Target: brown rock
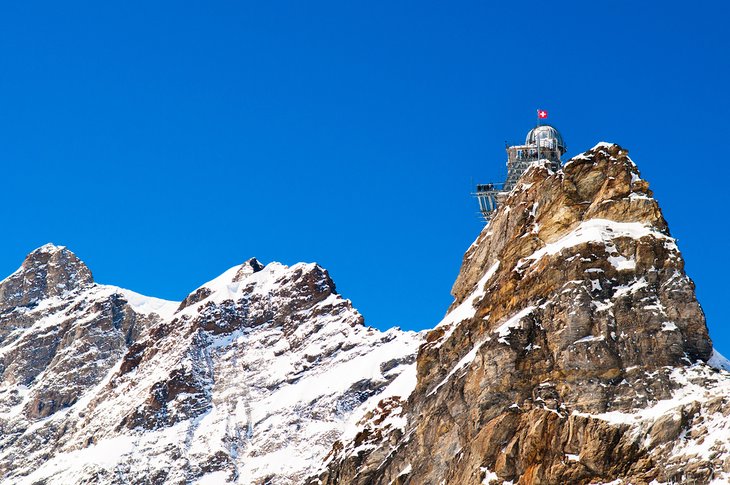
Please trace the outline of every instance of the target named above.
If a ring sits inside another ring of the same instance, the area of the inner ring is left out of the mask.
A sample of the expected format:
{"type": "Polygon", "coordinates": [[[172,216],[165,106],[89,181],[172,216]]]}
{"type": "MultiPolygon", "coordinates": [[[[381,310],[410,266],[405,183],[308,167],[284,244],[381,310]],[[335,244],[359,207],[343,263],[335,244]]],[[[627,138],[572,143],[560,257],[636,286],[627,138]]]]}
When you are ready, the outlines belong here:
{"type": "MultiPolygon", "coordinates": [[[[487,470],[502,479],[522,484],[594,483],[622,477],[633,483],[647,483],[659,476],[651,450],[677,439],[698,411],[694,405],[658,421],[648,431],[649,447],[625,424],[615,424],[592,415],[613,411],[630,412],[671,395],[676,386],[670,377],[671,369],[709,359],[712,349],[703,315],[681,257],[658,206],[624,148],[603,144],[568,162],[557,174],[540,165],[529,169],[466,254],[453,290],[452,310],[463,304],[473,309],[471,318],[432,330],[418,354],[418,384],[402,411],[410,418],[405,437],[382,462],[360,456],[356,463],[342,453],[319,478],[324,484],[385,483],[407,462],[412,466],[406,484],[481,484],[487,470]]],[[[368,453],[381,459],[384,454],[377,448],[368,453]]],[[[693,470],[699,481],[707,477],[693,470]]]]}

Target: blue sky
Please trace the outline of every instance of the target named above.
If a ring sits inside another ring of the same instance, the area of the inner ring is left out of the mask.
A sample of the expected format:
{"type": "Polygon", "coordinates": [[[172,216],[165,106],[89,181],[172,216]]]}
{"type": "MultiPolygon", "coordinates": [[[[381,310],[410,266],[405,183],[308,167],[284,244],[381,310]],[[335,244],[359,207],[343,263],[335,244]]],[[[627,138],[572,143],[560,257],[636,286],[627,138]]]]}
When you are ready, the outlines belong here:
{"type": "Polygon", "coordinates": [[[730,330],[726,329],[728,257],[727,167],[730,162],[730,43],[726,34],[728,9],[724,2],[664,2],[658,7],[645,2],[437,2],[433,1],[303,2],[62,2],[31,1],[0,4],[0,221],[0,274],[10,274],[30,250],[49,241],[68,246],[88,263],[98,281],[178,300],[198,285],[250,257],[280,262],[316,261],[329,269],[339,288],[374,326],[419,329],[437,324],[452,299],[449,293],[464,252],[480,231],[475,202],[469,195],[472,182],[504,179],[504,141],[519,142],[534,122],[535,108],[546,108],[574,155],[605,139],[626,146],[652,187],[683,253],[717,347],[730,355],[730,330]]]}

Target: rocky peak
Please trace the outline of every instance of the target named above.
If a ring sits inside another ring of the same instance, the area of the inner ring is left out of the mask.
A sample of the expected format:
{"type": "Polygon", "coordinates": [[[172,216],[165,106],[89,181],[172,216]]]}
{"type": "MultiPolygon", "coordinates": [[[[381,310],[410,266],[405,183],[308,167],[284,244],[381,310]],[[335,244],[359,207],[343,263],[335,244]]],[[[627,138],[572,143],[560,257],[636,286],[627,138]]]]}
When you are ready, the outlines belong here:
{"type": "MultiPolygon", "coordinates": [[[[464,341],[472,342],[475,335],[500,342],[492,351],[500,354],[508,335],[516,336],[521,328],[529,331],[519,341],[531,351],[514,362],[518,368],[534,362],[534,367],[526,367],[519,373],[533,382],[552,379],[555,371],[570,375],[572,383],[563,385],[563,393],[572,388],[572,398],[596,411],[605,406],[636,405],[634,401],[609,402],[592,396],[618,397],[616,393],[602,391],[602,386],[625,374],[625,369],[638,366],[650,371],[663,366],[684,365],[711,357],[712,348],[702,311],[694,295],[694,285],[684,273],[684,262],[655,199],[626,150],[615,144],[602,143],[571,160],[555,174],[542,164],[528,170],[497,213],[465,255],[462,270],[454,286],[454,310],[465,304],[472,313],[468,320],[440,326],[430,335],[435,344],[425,347],[422,357],[434,353],[446,358],[452,345],[463,349],[446,360],[463,358],[464,341]]],[[[432,375],[426,358],[422,359],[423,384],[433,377],[440,381],[442,372],[432,375]]]]}
{"type": "MultiPolygon", "coordinates": [[[[0,444],[0,475],[8,483],[300,483],[317,469],[332,444],[381,395],[390,395],[415,373],[415,354],[422,336],[394,329],[384,332],[364,326],[361,314],[335,291],[335,285],[325,269],[313,263],[288,266],[251,259],[199,287],[180,305],[147,297],[116,287],[94,284],[49,298],[39,291],[37,304],[0,309],[0,444]]],[[[73,254],[50,245],[33,253],[19,271],[6,281],[26,283],[30,293],[34,274],[42,270],[54,275],[73,254]]]]}
{"type": "Polygon", "coordinates": [[[237,272],[233,279],[234,282],[237,282],[252,274],[263,270],[265,266],[261,263],[255,258],[251,258],[243,264],[237,272]]]}
{"type": "Polygon", "coordinates": [[[265,266],[253,257],[241,265],[233,267],[214,279],[202,285],[183,300],[178,309],[178,312],[200,303],[218,303],[228,300],[236,300],[251,294],[261,295],[271,292],[275,296],[295,300],[294,296],[298,294],[307,302],[313,300],[318,301],[336,293],[335,284],[325,269],[314,263],[305,264],[301,263],[290,267],[274,262],[265,266]]]}
{"type": "Polygon", "coordinates": [[[215,292],[223,288],[228,288],[232,285],[237,287],[240,282],[247,277],[262,270],[265,266],[259,262],[256,258],[251,258],[244,263],[230,269],[220,276],[213,280],[203,285],[187,296],[180,304],[178,311],[182,310],[192,305],[200,302],[208,298],[215,292]]]}
{"type": "Polygon", "coordinates": [[[668,227],[646,181],[641,179],[637,166],[628,156],[628,151],[618,145],[602,142],[588,151],[569,160],[560,172],[554,173],[545,164],[534,164],[523,176],[495,216],[498,220],[487,225],[465,254],[461,270],[452,290],[455,306],[471,293],[481,277],[503,252],[513,253],[516,258],[530,255],[538,246],[551,244],[587,220],[598,219],[641,224],[669,237],[668,227]]]}
{"type": "MultiPolygon", "coordinates": [[[[553,172],[546,164],[534,164],[523,176],[467,252],[453,289],[454,301],[443,321],[427,335],[427,342],[418,350],[416,387],[398,414],[409,423],[399,432],[372,423],[388,419],[382,411],[353,442],[336,447],[328,470],[315,480],[325,484],[448,483],[593,483],[628,477],[627,483],[674,480],[674,475],[660,475],[654,463],[663,462],[667,441],[689,431],[689,423],[699,412],[701,402],[685,408],[689,373],[706,383],[712,371],[704,364],[712,355],[712,346],[692,282],[684,272],[684,261],[649,188],[625,149],[616,144],[600,143],[553,172]],[[627,416],[623,422],[640,422],[633,414],[648,408],[674,409],[658,421],[645,417],[642,426],[616,425],[611,417],[627,416]]],[[[714,466],[704,461],[705,471],[714,466]]]]}
{"type": "Polygon", "coordinates": [[[72,252],[65,247],[47,244],[30,253],[17,271],[0,283],[0,308],[9,308],[30,305],[42,299],[59,296],[89,285],[93,283],[92,274],[83,262],[72,252]]]}

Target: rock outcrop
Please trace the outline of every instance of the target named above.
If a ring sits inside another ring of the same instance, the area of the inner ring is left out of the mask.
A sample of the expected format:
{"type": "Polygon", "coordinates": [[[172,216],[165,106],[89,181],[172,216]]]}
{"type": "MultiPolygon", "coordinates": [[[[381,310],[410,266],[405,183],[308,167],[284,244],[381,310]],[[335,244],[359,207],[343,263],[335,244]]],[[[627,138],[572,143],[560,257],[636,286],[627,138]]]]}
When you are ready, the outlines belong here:
{"type": "MultiPolygon", "coordinates": [[[[0,420],[17,412],[27,417],[30,421],[47,417],[74,404],[102,378],[118,361],[149,319],[147,315],[137,313],[130,307],[122,294],[109,287],[94,285],[90,271],[72,252],[62,247],[47,245],[30,254],[18,271],[0,283],[0,376],[2,384],[0,388],[0,420]]],[[[20,430],[5,420],[3,428],[5,438],[20,430]]]]}
{"type": "Polygon", "coordinates": [[[87,267],[67,249],[48,245],[30,254],[19,270],[0,284],[0,475],[4,484],[56,484],[93,483],[116,484],[249,483],[298,484],[315,471],[335,440],[370,407],[413,378],[415,354],[421,336],[395,329],[384,333],[365,326],[361,315],[339,294],[327,272],[317,264],[264,265],[252,259],[193,291],[182,303],[159,300],[114,287],[95,284],[87,267]]]}
{"type": "Polygon", "coordinates": [[[385,401],[362,420],[359,432],[335,444],[322,472],[309,482],[323,484],[486,484],[497,483],[546,484],[683,482],[706,483],[730,472],[728,423],[730,376],[705,364],[714,355],[703,313],[694,295],[694,285],[684,272],[684,262],[654,197],[624,148],[602,143],[553,172],[543,164],[530,168],[467,252],[453,290],[455,300],[444,320],[427,337],[417,356],[417,383],[412,393],[396,402],[385,401]]]}
{"type": "Polygon", "coordinates": [[[4,309],[22,306],[31,307],[43,299],[57,297],[74,291],[88,285],[93,282],[91,273],[84,263],[79,260],[73,253],[64,247],[48,244],[29,254],[19,269],[9,277],[0,283],[0,309],[4,309]]]}

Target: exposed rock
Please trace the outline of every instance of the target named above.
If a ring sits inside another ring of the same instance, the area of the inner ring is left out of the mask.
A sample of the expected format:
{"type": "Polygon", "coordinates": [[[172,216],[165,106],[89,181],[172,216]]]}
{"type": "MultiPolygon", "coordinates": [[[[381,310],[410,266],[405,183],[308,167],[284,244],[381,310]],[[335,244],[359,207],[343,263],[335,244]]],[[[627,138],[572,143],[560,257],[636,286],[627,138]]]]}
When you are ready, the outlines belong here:
{"type": "Polygon", "coordinates": [[[91,273],[85,265],[70,251],[64,247],[48,244],[36,250],[29,254],[19,270],[0,283],[0,310],[21,306],[31,306],[43,299],[60,296],[81,288],[93,282],[91,273]]]}
{"type": "MultiPolygon", "coordinates": [[[[712,346],[693,284],[684,272],[684,262],[648,186],[622,147],[603,143],[570,161],[555,174],[542,164],[529,169],[466,254],[453,290],[455,300],[443,322],[428,334],[417,358],[417,385],[400,412],[408,421],[398,433],[363,422],[368,447],[356,441],[338,443],[328,458],[324,471],[310,483],[335,484],[388,484],[396,481],[411,484],[549,483],[553,484],[610,482],[617,479],[630,483],[692,479],[702,484],[728,467],[707,454],[697,459],[703,465],[667,473],[657,464],[680,458],[687,434],[695,431],[698,442],[709,432],[696,429],[704,405],[718,406],[716,399],[703,405],[703,398],[722,395],[730,381],[704,364],[712,355],[712,346]],[[690,399],[688,379],[702,379],[707,392],[690,399]]],[[[717,448],[728,452],[728,435],[717,448]]]]}
{"type": "Polygon", "coordinates": [[[415,370],[415,352],[421,336],[395,329],[383,333],[363,325],[363,317],[339,294],[327,272],[316,264],[299,264],[290,268],[276,263],[264,266],[253,258],[197,289],[181,304],[153,299],[114,287],[94,284],[86,267],[66,249],[47,246],[32,253],[17,273],[1,283],[0,330],[0,475],[5,483],[73,484],[78,483],[130,484],[192,483],[196,481],[281,484],[298,483],[315,471],[335,440],[372,405],[384,396],[405,370],[415,370]]]}
{"type": "Polygon", "coordinates": [[[465,255],[461,271],[453,287],[454,302],[443,321],[424,337],[395,329],[383,333],[363,325],[363,317],[338,293],[327,271],[315,264],[265,265],[252,259],[198,288],[180,303],[157,300],[118,288],[95,284],[87,267],[67,249],[49,245],[31,253],[18,271],[0,283],[0,476],[10,484],[134,483],[373,484],[469,484],[706,483],[730,480],[730,363],[712,349],[703,315],[674,239],[646,182],[621,146],[601,143],[554,173],[542,164],[528,170],[465,255]]]}
{"type": "Polygon", "coordinates": [[[136,314],[129,306],[124,297],[111,289],[94,285],[89,270],[75,255],[65,248],[47,245],[30,254],[18,271],[0,283],[0,332],[2,347],[0,351],[0,411],[10,411],[13,406],[21,406],[25,415],[30,419],[44,418],[72,405],[86,392],[94,386],[117,361],[140,332],[139,324],[150,317],[136,314]],[[2,398],[3,394],[15,396],[7,401],[2,398]]]}

